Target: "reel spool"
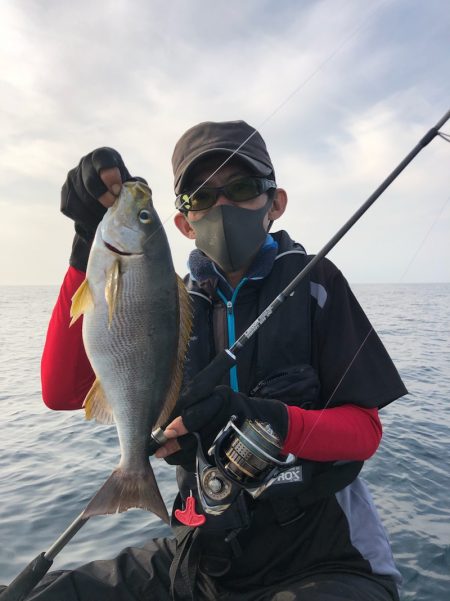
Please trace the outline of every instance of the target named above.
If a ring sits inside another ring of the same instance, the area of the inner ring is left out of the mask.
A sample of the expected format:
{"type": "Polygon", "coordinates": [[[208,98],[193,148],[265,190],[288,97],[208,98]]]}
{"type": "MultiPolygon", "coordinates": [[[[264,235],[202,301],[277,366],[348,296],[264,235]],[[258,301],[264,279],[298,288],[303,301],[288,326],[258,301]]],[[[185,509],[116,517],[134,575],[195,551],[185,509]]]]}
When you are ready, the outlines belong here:
{"type": "Polygon", "coordinates": [[[223,451],[222,467],[229,478],[240,483],[246,483],[249,479],[251,483],[255,483],[276,465],[282,449],[281,441],[269,424],[258,420],[250,420],[246,419],[240,429],[236,427],[234,423],[230,422],[231,427],[235,430],[235,435],[231,438],[230,443],[223,451]]]}
{"type": "Polygon", "coordinates": [[[205,512],[212,515],[220,515],[245,491],[255,499],[272,483],[279,473],[295,463],[296,459],[292,454],[280,461],[282,447],[282,443],[280,439],[268,423],[257,420],[246,419],[240,428],[235,424],[237,417],[233,415],[226,427],[217,437],[208,453],[213,461],[207,461],[202,452],[200,439],[198,437],[197,462],[197,478],[200,501],[205,512]]]}

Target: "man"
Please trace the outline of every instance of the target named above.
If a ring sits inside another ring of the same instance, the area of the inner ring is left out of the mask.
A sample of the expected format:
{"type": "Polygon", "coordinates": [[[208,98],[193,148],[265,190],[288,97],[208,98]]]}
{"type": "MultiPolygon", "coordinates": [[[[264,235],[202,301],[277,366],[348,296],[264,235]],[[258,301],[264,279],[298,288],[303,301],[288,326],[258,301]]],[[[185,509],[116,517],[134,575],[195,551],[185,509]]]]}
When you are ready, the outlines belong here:
{"type": "MultiPolygon", "coordinates": [[[[177,541],[151,541],[143,550],[127,549],[115,561],[95,562],[69,573],[50,575],[31,599],[101,600],[166,599],[293,600],[398,600],[396,585],[400,579],[382,526],[365,485],[357,476],[361,463],[376,451],[382,434],[377,410],[406,393],[398,373],[340,272],[327,260],[323,260],[241,351],[236,365],[205,399],[189,394],[180,412],[164,431],[168,440],[155,454],[176,465],[180,491],[173,520],[177,541]],[[220,515],[207,515],[205,523],[197,528],[185,523],[183,511],[193,496],[197,512],[202,513],[194,472],[197,440],[191,432],[198,433],[204,455],[233,414],[241,428],[245,419],[261,424],[280,448],[281,458],[291,453],[299,458],[294,473],[301,484],[290,482],[285,472],[256,499],[245,491],[220,515]]],[[[190,380],[222,350],[229,347],[309,260],[302,246],[292,241],[285,231],[269,234],[270,226],[286,211],[287,192],[277,187],[273,165],[261,135],[244,122],[202,123],[188,130],[177,143],[173,156],[177,213],[174,221],[181,234],[195,241],[197,248],[190,254],[187,284],[194,306],[194,329],[186,365],[186,381],[190,380]]],[[[69,174],[62,192],[62,211],[75,221],[76,234],[69,269],[51,320],[42,362],[43,401],[53,409],[79,409],[94,377],[83,350],[79,324],[68,329],[70,298],[83,279],[92,237],[106,207],[113,205],[122,182],[131,178],[118,152],[104,147],[86,156],[69,174]],[[64,382],[56,375],[65,372],[64,382]]]]}

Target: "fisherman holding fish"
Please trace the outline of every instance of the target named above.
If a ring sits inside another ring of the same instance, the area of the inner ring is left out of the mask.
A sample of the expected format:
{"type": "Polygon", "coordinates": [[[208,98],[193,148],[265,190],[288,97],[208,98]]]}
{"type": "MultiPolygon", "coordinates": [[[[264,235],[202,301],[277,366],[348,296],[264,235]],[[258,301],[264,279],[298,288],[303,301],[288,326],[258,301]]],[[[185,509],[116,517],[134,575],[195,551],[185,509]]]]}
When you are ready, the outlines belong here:
{"type": "Polygon", "coordinates": [[[176,225],[181,234],[195,242],[184,286],[174,272],[167,243],[146,182],[132,178],[118,152],[104,147],[87,154],[69,174],[62,190],[62,212],[74,220],[76,233],[68,270],[49,326],[42,362],[43,399],[51,409],[81,409],[102,423],[116,422],[121,443],[122,461],[87,508],[88,516],[142,507],[168,518],[148,461],[150,432],[158,426],[161,445],[155,456],[177,465],[179,491],[170,521],[176,538],[152,540],[141,549],[128,548],[113,560],[92,562],[73,571],[49,574],[29,598],[38,601],[222,600],[397,601],[400,579],[386,535],[367,488],[358,475],[363,462],[376,452],[383,432],[377,411],[407,392],[395,368],[340,271],[327,258],[319,262],[285,302],[239,352],[237,361],[222,378],[195,386],[189,384],[223,349],[228,349],[309,261],[305,249],[284,231],[272,232],[273,223],[285,213],[288,193],[277,185],[274,168],[262,136],[244,121],[203,122],[189,129],[177,142],[172,159],[175,182],[176,225]]]}

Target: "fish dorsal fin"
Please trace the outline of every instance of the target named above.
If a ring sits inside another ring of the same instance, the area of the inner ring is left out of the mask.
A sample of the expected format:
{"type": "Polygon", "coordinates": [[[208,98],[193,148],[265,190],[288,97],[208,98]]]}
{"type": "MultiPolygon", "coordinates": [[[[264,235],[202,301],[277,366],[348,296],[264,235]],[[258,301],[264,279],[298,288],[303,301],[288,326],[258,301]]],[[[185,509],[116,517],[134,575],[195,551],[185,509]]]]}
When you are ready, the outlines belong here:
{"type": "Polygon", "coordinates": [[[77,321],[79,317],[90,309],[93,305],[93,297],[90,289],[89,284],[87,279],[85,279],[75,293],[72,298],[72,302],[70,311],[70,315],[71,319],[70,326],[71,326],[77,321]]]}
{"type": "Polygon", "coordinates": [[[111,407],[107,400],[99,379],[96,379],[86,396],[83,405],[85,409],[86,419],[90,420],[95,419],[98,423],[110,425],[114,423],[114,415],[111,407]]]}
{"type": "Polygon", "coordinates": [[[116,260],[111,267],[108,272],[106,276],[105,287],[105,299],[108,306],[108,310],[109,326],[111,325],[112,319],[117,306],[117,302],[119,293],[120,281],[120,261],[116,260]]]}
{"type": "Polygon", "coordinates": [[[173,410],[178,399],[182,383],[184,363],[191,334],[193,319],[192,303],[188,292],[182,279],[177,275],[179,306],[179,329],[178,348],[172,380],[162,411],[155,426],[158,427],[164,425],[173,410]]]}

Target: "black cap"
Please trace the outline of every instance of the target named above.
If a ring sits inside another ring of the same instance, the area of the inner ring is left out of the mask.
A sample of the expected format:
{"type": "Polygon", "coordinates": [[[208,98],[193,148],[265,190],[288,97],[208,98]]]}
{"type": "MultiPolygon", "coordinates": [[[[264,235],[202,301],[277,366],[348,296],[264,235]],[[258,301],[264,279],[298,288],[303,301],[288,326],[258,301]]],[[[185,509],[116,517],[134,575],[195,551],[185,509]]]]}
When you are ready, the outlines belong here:
{"type": "Polygon", "coordinates": [[[233,155],[240,159],[251,168],[255,174],[263,176],[274,175],[274,169],[264,141],[260,134],[252,127],[243,121],[227,121],[225,122],[203,122],[187,130],[176,144],[172,158],[172,162],[174,177],[174,187],[176,195],[181,193],[190,169],[201,159],[213,154],[233,155]]]}

